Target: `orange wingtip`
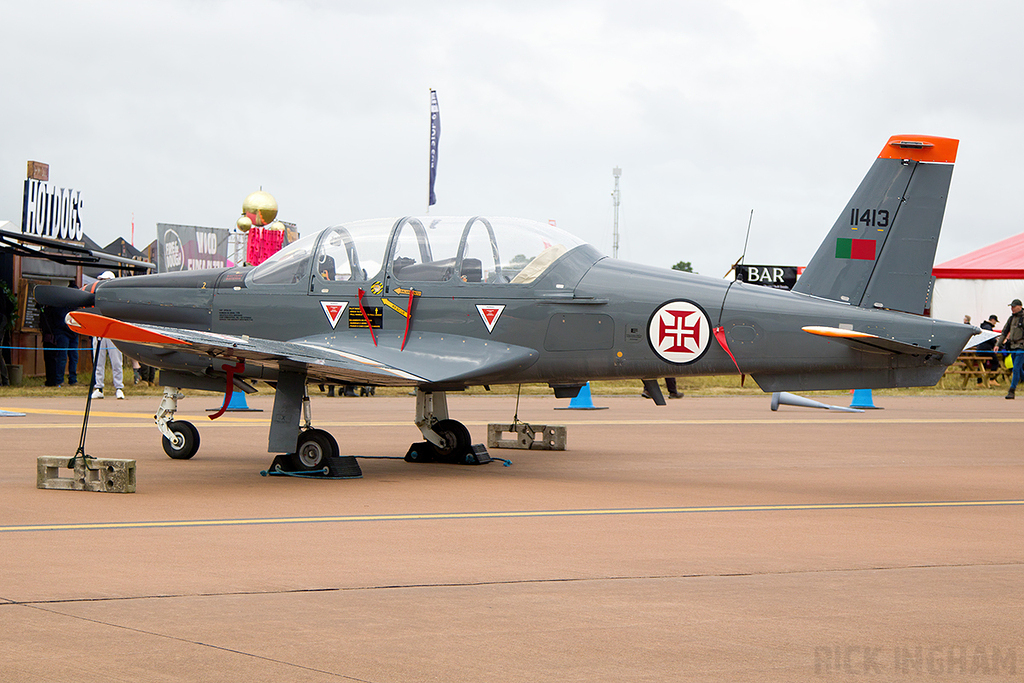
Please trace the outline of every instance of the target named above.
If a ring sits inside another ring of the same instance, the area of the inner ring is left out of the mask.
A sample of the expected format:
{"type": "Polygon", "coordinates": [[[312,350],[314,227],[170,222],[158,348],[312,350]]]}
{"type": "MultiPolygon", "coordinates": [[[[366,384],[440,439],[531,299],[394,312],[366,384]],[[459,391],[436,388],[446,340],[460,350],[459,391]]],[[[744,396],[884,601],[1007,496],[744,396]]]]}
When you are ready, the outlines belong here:
{"type": "Polygon", "coordinates": [[[877,158],[894,159],[908,159],[925,162],[946,163],[954,163],[957,155],[959,140],[955,139],[920,135],[896,135],[891,137],[877,158]]]}
{"type": "Polygon", "coordinates": [[[179,344],[187,344],[187,342],[128,323],[103,316],[83,311],[75,311],[68,314],[67,322],[77,333],[88,336],[105,338],[120,341],[143,343],[179,344]]]}

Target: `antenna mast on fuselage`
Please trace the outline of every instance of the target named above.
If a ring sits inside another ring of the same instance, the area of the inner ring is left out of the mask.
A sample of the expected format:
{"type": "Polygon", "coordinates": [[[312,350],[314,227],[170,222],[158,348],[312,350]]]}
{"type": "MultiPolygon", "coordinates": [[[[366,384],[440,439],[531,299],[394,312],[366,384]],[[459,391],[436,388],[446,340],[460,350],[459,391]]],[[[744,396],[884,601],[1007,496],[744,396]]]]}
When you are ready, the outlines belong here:
{"type": "Polygon", "coordinates": [[[619,236],[618,211],[620,202],[619,179],[621,175],[621,167],[613,167],[614,185],[614,190],[612,194],[613,200],[614,215],[613,220],[613,258],[618,258],[619,236]]]}

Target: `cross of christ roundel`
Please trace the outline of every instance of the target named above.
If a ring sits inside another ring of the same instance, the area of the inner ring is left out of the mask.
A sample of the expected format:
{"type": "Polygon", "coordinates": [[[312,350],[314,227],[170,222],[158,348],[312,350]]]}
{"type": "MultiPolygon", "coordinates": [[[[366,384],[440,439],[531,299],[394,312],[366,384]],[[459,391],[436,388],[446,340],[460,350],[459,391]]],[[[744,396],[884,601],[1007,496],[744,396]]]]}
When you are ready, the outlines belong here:
{"type": "Polygon", "coordinates": [[[652,315],[648,327],[648,340],[653,350],[663,359],[671,363],[682,364],[692,363],[702,357],[709,347],[712,331],[708,315],[696,304],[686,300],[674,300],[661,305],[652,315]]]}

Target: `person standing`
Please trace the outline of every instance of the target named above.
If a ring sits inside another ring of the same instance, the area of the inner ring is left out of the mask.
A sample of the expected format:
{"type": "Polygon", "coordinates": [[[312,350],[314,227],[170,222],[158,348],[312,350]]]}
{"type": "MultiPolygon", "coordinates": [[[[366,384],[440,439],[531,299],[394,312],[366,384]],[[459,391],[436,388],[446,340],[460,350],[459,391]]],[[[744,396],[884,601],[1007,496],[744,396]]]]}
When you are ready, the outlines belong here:
{"type": "Polygon", "coordinates": [[[78,335],[66,324],[66,315],[75,309],[68,307],[48,307],[45,308],[50,315],[50,326],[53,332],[55,353],[54,368],[54,378],[57,386],[63,385],[65,372],[67,370],[68,385],[73,386],[77,384],[78,344],[78,335]]]}
{"type": "MultiPolygon", "coordinates": [[[[984,362],[985,368],[990,372],[994,373],[998,370],[999,364],[999,358],[994,351],[996,341],[995,337],[976,345],[977,352],[987,356],[984,362]]],[[[999,322],[997,315],[993,314],[980,324],[980,328],[984,331],[994,332],[999,322]]],[[[998,386],[998,381],[994,379],[990,379],[989,386],[998,386]]],[[[982,379],[978,378],[978,384],[982,383],[982,379]]]]}
{"type": "Polygon", "coordinates": [[[1001,333],[996,342],[994,350],[998,352],[1002,348],[1009,352],[1013,359],[1013,368],[1010,387],[1005,399],[1014,399],[1017,385],[1021,379],[1021,375],[1024,370],[1024,307],[1020,299],[1015,299],[1009,304],[1012,313],[1004,325],[1001,333]]]}
{"type": "MultiPolygon", "coordinates": [[[[683,398],[684,394],[677,389],[677,381],[675,377],[666,377],[665,380],[668,398],[676,399],[683,398]]],[[[651,396],[645,388],[641,393],[641,397],[649,399],[651,396]]]]}
{"type": "MultiPolygon", "coordinates": [[[[980,329],[988,331],[993,331],[999,322],[998,318],[994,313],[988,317],[988,319],[980,324],[980,329]]],[[[994,338],[987,348],[989,351],[994,345],[994,338]]],[[[983,342],[983,344],[987,344],[990,342],[983,342]]],[[[981,343],[977,346],[981,347],[981,343]]]]}
{"type": "MultiPolygon", "coordinates": [[[[112,373],[112,377],[117,399],[125,399],[123,377],[123,355],[110,340],[105,338],[93,338],[93,353],[95,360],[95,388],[91,397],[95,399],[102,399],[105,376],[105,366],[109,356],[112,373]]],[[[115,275],[110,271],[105,271],[99,275],[98,280],[107,280],[114,279],[115,275]]]]}
{"type": "Polygon", "coordinates": [[[10,289],[5,281],[0,281],[0,386],[10,386],[10,380],[8,368],[5,356],[8,352],[8,331],[14,329],[14,317],[15,306],[11,299],[10,289]]]}
{"type": "Polygon", "coordinates": [[[60,311],[54,306],[42,306],[37,301],[36,306],[40,326],[45,373],[45,387],[60,387],[62,381],[57,378],[56,369],[58,365],[58,357],[63,355],[63,361],[66,366],[67,359],[66,348],[62,352],[57,349],[57,338],[56,321],[60,311]]]}

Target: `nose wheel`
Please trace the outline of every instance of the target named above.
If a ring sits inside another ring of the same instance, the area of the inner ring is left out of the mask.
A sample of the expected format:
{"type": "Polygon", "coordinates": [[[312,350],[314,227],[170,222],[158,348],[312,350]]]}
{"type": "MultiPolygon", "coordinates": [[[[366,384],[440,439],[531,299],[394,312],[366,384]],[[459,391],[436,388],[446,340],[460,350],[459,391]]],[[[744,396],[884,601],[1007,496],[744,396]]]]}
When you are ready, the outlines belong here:
{"type": "Polygon", "coordinates": [[[178,388],[170,387],[165,387],[163,397],[155,418],[155,423],[163,436],[162,441],[163,448],[166,454],[173,459],[186,460],[191,458],[198,452],[200,444],[200,438],[198,430],[193,424],[187,421],[175,421],[173,417],[177,409],[177,401],[183,397],[178,388]]]}
{"type": "Polygon", "coordinates": [[[164,436],[161,441],[166,454],[173,459],[187,460],[191,458],[198,452],[200,444],[200,436],[197,428],[191,423],[187,421],[170,421],[166,426],[172,437],[164,436]]]}

